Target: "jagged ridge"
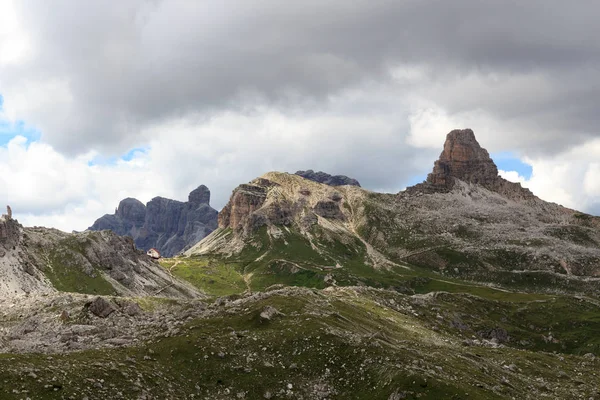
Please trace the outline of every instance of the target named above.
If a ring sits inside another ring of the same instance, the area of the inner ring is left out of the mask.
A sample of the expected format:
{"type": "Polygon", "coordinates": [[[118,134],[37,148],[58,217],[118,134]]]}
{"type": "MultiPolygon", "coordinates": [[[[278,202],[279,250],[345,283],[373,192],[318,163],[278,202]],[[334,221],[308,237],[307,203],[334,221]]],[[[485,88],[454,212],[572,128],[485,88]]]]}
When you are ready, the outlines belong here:
{"type": "Polygon", "coordinates": [[[355,179],[348,177],[344,175],[331,175],[321,171],[315,172],[312,170],[307,170],[305,171],[297,171],[295,174],[307,179],[320,183],[323,183],[332,186],[338,186],[349,185],[361,187],[360,183],[355,179]]]}
{"type": "Polygon", "coordinates": [[[151,248],[157,248],[163,256],[170,257],[175,255],[195,244],[215,229],[217,225],[217,211],[210,206],[210,191],[206,186],[202,185],[189,194],[188,202],[182,202],[161,197],[155,197],[145,205],[135,198],[127,198],[120,202],[115,214],[107,214],[100,218],[88,229],[94,231],[109,229],[118,234],[132,237],[137,247],[146,251],[151,248]]]}

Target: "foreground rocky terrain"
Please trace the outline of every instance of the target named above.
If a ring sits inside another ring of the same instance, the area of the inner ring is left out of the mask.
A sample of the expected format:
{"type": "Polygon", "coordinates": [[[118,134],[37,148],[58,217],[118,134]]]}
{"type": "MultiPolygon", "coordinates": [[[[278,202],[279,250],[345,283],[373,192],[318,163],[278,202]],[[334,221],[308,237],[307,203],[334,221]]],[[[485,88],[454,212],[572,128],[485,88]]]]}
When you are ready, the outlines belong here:
{"type": "Polygon", "coordinates": [[[218,228],[182,255],[156,262],[135,249],[133,241],[108,231],[69,234],[43,228],[23,228],[8,215],[0,221],[2,292],[0,299],[0,399],[456,399],[600,399],[600,235],[598,218],[543,201],[525,188],[498,177],[497,168],[470,130],[451,131],[428,180],[397,194],[372,193],[352,184],[337,186],[330,181],[273,171],[237,188],[218,217],[218,228]]]}
{"type": "Polygon", "coordinates": [[[135,198],[128,198],[121,201],[114,214],[101,217],[88,229],[92,231],[110,230],[119,235],[132,237],[137,247],[145,251],[154,248],[158,249],[163,256],[170,257],[175,255],[195,244],[214,230],[217,225],[217,211],[210,206],[210,191],[206,186],[202,185],[190,192],[187,203],[160,197],[155,197],[145,205],[135,198]]]}
{"type": "Polygon", "coordinates": [[[600,384],[597,334],[600,312],[596,302],[572,297],[496,292],[482,287],[478,295],[442,292],[408,295],[395,291],[362,287],[332,287],[322,290],[302,288],[273,288],[264,292],[191,301],[134,300],[106,298],[117,309],[104,319],[89,312],[82,296],[50,296],[36,299],[20,298],[2,304],[2,349],[13,353],[0,356],[0,397],[8,399],[40,398],[59,399],[193,399],[281,398],[300,399],[438,399],[443,398],[466,399],[549,399],[598,398],[600,384]],[[117,303],[140,301],[140,312],[127,315],[117,303]],[[14,316],[25,313],[31,317],[26,321],[15,321],[14,316]],[[55,331],[56,340],[47,330],[48,323],[55,331]],[[39,344],[28,348],[23,342],[39,344]],[[59,317],[66,312],[70,318],[59,317]]]}

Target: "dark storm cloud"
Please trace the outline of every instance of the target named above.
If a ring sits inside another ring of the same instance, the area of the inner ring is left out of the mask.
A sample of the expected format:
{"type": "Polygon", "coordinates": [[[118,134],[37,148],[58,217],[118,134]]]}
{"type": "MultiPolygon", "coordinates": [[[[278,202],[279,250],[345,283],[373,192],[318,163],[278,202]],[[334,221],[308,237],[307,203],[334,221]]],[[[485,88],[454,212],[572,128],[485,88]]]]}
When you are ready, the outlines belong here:
{"type": "MultiPolygon", "coordinates": [[[[92,1],[18,2],[19,14],[38,53],[29,63],[1,70],[0,91],[13,92],[30,80],[61,82],[68,94],[68,111],[62,110],[62,117],[48,118],[32,113],[28,121],[44,127],[44,138],[60,150],[75,153],[94,148],[117,151],[144,140],[139,135],[143,128],[170,118],[229,109],[243,109],[250,102],[267,103],[283,109],[294,106],[321,107],[328,97],[368,82],[387,83],[390,69],[399,65],[417,65],[427,70],[440,106],[452,112],[480,108],[499,118],[527,121],[535,118],[537,131],[546,131],[552,140],[543,140],[532,132],[528,147],[555,150],[564,146],[565,129],[572,132],[570,140],[595,135],[598,117],[593,105],[600,101],[600,42],[600,26],[596,21],[600,6],[596,1],[580,1],[575,4],[559,1],[406,1],[314,1],[292,2],[270,1],[146,1],[120,2],[118,8],[92,1]],[[442,88],[471,74],[543,77],[544,88],[528,87],[511,91],[476,89],[470,98],[461,97],[460,92],[444,93],[442,88]]],[[[427,93],[429,82],[410,90],[427,93]]]]}

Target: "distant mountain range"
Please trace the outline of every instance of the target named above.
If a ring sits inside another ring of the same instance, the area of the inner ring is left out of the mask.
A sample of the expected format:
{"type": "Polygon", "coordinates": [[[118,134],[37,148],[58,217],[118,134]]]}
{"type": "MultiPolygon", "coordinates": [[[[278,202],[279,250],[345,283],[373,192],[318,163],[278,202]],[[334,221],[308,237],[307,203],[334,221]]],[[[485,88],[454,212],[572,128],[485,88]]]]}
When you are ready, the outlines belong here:
{"type": "Polygon", "coordinates": [[[206,186],[201,185],[190,193],[187,202],[183,202],[160,197],[155,197],[145,205],[137,199],[129,198],[122,200],[116,210],[115,214],[107,214],[97,220],[88,229],[92,231],[110,230],[119,235],[132,237],[137,247],[146,251],[152,248],[158,249],[163,257],[171,257],[193,245],[217,228],[217,211],[210,206],[210,191],[206,186]]]}

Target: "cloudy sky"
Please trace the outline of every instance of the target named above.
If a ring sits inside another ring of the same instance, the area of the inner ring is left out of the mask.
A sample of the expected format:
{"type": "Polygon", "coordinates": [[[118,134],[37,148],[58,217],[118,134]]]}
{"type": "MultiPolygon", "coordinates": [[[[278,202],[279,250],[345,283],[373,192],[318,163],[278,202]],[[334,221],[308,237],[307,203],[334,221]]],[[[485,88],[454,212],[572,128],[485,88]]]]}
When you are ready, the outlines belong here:
{"type": "Polygon", "coordinates": [[[596,214],[600,212],[600,25],[596,22],[600,8],[596,1],[579,0],[576,7],[563,1],[399,0],[314,1],[236,0],[193,1],[125,0],[107,7],[105,2],[88,0],[0,0],[0,203],[9,203],[23,224],[53,226],[67,231],[86,229],[97,217],[114,210],[120,199],[131,196],[146,201],[158,195],[185,200],[189,191],[203,183],[211,188],[213,207],[221,209],[234,187],[271,170],[292,172],[308,168],[356,177],[368,190],[396,192],[423,179],[439,154],[447,131],[470,126],[509,179],[522,182],[542,198],[596,214]]]}

